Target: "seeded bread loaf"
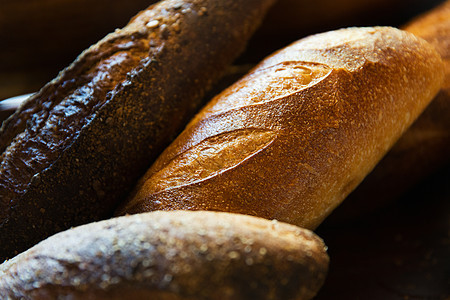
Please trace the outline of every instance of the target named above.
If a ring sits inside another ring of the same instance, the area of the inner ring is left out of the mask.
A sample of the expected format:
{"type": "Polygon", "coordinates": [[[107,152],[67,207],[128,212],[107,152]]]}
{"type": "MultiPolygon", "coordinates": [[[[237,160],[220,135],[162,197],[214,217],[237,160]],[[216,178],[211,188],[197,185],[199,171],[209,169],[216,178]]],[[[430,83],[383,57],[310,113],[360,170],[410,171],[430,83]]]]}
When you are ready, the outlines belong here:
{"type": "Polygon", "coordinates": [[[315,295],[325,279],[328,266],[328,258],[323,242],[312,232],[284,223],[247,216],[213,212],[174,211],[170,212],[157,212],[121,217],[82,226],[62,232],[51,237],[0,266],[0,294],[4,297],[34,299],[154,299],[284,299],[310,299],[315,295]]]}
{"type": "Polygon", "coordinates": [[[229,211],[280,220],[307,228],[315,228],[361,181],[423,110],[440,88],[443,76],[442,60],[431,45],[409,33],[390,27],[351,28],[315,35],[299,41],[267,58],[245,77],[213,99],[190,123],[177,139],[166,149],[141,180],[127,202],[118,210],[119,214],[158,210],[184,209],[229,211]]]}
{"type": "Polygon", "coordinates": [[[361,217],[382,207],[396,199],[404,192],[437,170],[449,165],[450,161],[450,33],[450,1],[447,1],[424,15],[417,18],[408,24],[404,29],[424,39],[433,45],[442,58],[445,66],[445,75],[442,87],[438,94],[423,113],[394,146],[378,165],[346,200],[331,218],[335,222],[340,222],[350,220],[354,218],[361,217]]]}
{"type": "Polygon", "coordinates": [[[0,238],[0,260],[14,255],[55,232],[80,224],[110,216],[119,201],[158,155],[181,130],[199,107],[204,93],[243,49],[247,41],[273,0],[245,0],[240,1],[222,0],[166,0],[152,6],[135,17],[126,27],[111,34],[81,54],[76,61],[22,105],[17,112],[4,123],[0,132],[0,238]]]}

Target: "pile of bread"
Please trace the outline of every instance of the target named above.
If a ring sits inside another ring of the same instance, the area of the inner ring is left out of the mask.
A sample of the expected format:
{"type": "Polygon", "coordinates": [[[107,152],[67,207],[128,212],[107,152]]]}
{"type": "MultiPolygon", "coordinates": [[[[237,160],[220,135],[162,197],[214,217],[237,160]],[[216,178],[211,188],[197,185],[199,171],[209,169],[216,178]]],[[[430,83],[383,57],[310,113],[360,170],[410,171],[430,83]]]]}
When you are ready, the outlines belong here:
{"type": "Polygon", "coordinates": [[[448,160],[450,119],[450,1],[445,3],[401,29],[390,27],[352,27],[311,35],[273,53],[206,103],[205,99],[237,58],[275,1],[271,0],[163,0],[140,12],[124,28],[116,30],[83,52],[53,80],[29,98],[3,123],[0,133],[1,160],[0,165],[0,259],[5,261],[0,267],[0,296],[9,299],[79,299],[312,299],[326,279],[329,260],[325,244],[313,231],[362,181],[375,167],[373,178],[350,202],[362,207],[381,205],[373,191],[392,169],[414,174],[414,163],[409,170],[394,151],[408,147],[408,161],[420,161],[420,156],[410,144],[424,146],[437,165],[448,160]]]}

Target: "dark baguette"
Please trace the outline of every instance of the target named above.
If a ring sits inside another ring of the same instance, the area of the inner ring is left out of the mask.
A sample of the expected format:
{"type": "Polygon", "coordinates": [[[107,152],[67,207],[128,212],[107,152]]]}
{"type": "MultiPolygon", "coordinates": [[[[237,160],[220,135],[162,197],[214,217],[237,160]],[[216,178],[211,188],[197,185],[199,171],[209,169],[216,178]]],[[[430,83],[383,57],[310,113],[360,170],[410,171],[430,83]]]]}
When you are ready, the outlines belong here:
{"type": "Polygon", "coordinates": [[[173,211],[169,212],[156,212],[122,217],[82,226],[62,232],[51,237],[0,266],[0,294],[4,297],[32,299],[154,299],[284,299],[312,299],[323,283],[327,272],[329,260],[322,240],[308,230],[287,224],[248,216],[214,212],[173,211]]]}
{"type": "Polygon", "coordinates": [[[431,45],[409,33],[390,27],[351,28],[315,35],[299,41],[267,58],[245,77],[213,99],[190,123],[177,139],[166,149],[141,180],[129,199],[119,210],[119,214],[158,210],[184,209],[229,211],[277,219],[307,228],[315,228],[361,181],[423,110],[440,88],[443,76],[442,60],[431,45]]]}
{"type": "Polygon", "coordinates": [[[167,0],[150,7],[132,19],[126,27],[111,34],[81,54],[76,61],[22,105],[16,113],[3,123],[0,134],[0,148],[2,152],[0,172],[0,260],[14,255],[55,232],[80,224],[110,216],[117,203],[156,157],[178,133],[198,108],[205,92],[244,48],[247,40],[260,22],[265,12],[273,1],[189,0],[167,0]]]}

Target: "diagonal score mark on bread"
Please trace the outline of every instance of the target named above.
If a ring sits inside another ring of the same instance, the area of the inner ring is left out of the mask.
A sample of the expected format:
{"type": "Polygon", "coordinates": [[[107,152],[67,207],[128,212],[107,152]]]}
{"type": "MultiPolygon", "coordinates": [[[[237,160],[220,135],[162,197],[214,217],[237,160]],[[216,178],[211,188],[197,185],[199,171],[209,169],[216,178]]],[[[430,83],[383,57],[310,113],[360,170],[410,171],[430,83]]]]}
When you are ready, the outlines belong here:
{"type": "MultiPolygon", "coordinates": [[[[149,190],[153,190],[155,194],[165,189],[191,184],[217,175],[239,164],[267,147],[277,137],[274,129],[256,128],[237,128],[231,131],[223,132],[205,139],[180,153],[173,159],[159,170],[155,170],[157,180],[150,180],[145,184],[149,190]],[[218,159],[222,163],[217,163],[218,159]]],[[[212,118],[217,117],[224,113],[246,107],[258,105],[269,102],[281,101],[290,96],[321,81],[330,74],[331,69],[324,65],[305,62],[289,61],[261,69],[257,69],[249,75],[250,84],[247,80],[241,84],[238,83],[224,93],[228,96],[225,101],[216,104],[213,100],[203,111],[212,118]],[[247,98],[242,95],[253,95],[247,98]],[[280,77],[284,78],[284,81],[280,81],[280,77]]]]}
{"type": "MultiPolygon", "coordinates": [[[[270,66],[258,68],[246,75],[245,79],[239,81],[223,92],[220,101],[216,101],[220,98],[212,99],[203,110],[202,118],[250,105],[255,105],[272,101],[276,101],[310,87],[318,83],[329,75],[332,69],[326,65],[301,61],[283,61],[270,66]]],[[[193,119],[190,123],[195,123],[197,119],[193,119]]]]}
{"type": "Polygon", "coordinates": [[[272,143],[276,136],[276,132],[269,130],[263,130],[255,128],[247,128],[224,133],[205,139],[193,147],[180,154],[172,160],[145,183],[145,187],[150,194],[155,194],[164,190],[194,183],[216,176],[241,163],[252,156],[263,150],[272,143]]]}

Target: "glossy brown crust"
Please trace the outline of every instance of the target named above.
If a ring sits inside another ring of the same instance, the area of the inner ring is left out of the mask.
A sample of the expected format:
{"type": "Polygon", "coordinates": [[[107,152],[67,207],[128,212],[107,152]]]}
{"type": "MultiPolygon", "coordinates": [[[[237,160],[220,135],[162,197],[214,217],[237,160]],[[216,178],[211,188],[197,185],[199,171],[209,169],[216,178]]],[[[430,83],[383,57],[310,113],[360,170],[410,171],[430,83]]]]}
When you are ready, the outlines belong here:
{"type": "Polygon", "coordinates": [[[327,272],[329,260],[324,243],[313,232],[284,223],[242,215],[213,212],[172,211],[168,212],[156,212],[116,218],[71,229],[51,237],[0,266],[0,294],[14,298],[53,299],[64,296],[73,299],[147,299],[154,297],[164,299],[311,299],[323,284],[327,272]]]}
{"type": "Polygon", "coordinates": [[[153,210],[192,209],[229,211],[276,219],[314,229],[360,182],[415,119],[439,90],[443,75],[441,58],[430,45],[410,34],[390,27],[371,28],[350,28],[317,35],[301,40],[267,58],[248,75],[212,100],[194,119],[182,133],[162,154],[141,180],[128,202],[120,209],[118,213],[134,213],[153,210]]]}
{"type": "Polygon", "coordinates": [[[450,1],[447,1],[424,15],[417,18],[408,24],[404,29],[424,39],[433,45],[442,58],[445,66],[445,77],[441,90],[423,113],[405,133],[377,166],[347,199],[331,218],[335,222],[340,222],[363,216],[380,208],[399,197],[403,193],[430,174],[450,163],[450,31],[450,1]]]}
{"type": "Polygon", "coordinates": [[[203,94],[241,51],[272,1],[167,0],[159,3],[138,15],[123,29],[109,35],[80,55],[75,62],[22,106],[13,116],[4,123],[1,130],[0,147],[2,154],[0,182],[1,187],[0,204],[0,259],[7,257],[60,230],[110,215],[117,202],[184,125],[200,105],[203,94]]]}

